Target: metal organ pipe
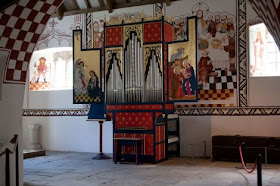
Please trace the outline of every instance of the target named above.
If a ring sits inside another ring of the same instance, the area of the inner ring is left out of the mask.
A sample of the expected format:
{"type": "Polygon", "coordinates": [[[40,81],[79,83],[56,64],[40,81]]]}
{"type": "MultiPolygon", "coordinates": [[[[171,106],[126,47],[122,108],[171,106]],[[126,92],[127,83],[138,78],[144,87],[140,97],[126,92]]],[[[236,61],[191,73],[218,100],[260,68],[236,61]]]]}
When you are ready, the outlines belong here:
{"type": "Polygon", "coordinates": [[[148,73],[146,81],[145,89],[146,94],[145,95],[145,101],[148,102],[161,102],[162,100],[162,86],[163,88],[162,81],[162,75],[160,72],[160,67],[159,67],[155,53],[155,51],[152,51],[151,53],[151,57],[149,62],[148,73]]]}
{"type": "Polygon", "coordinates": [[[142,83],[144,75],[143,69],[142,50],[141,44],[137,37],[136,33],[131,33],[131,37],[128,40],[125,52],[124,51],[125,56],[125,60],[124,64],[125,70],[125,102],[131,102],[135,103],[138,102],[142,102],[142,95],[143,85],[142,83]]]}
{"type": "Polygon", "coordinates": [[[118,103],[123,101],[122,98],[123,91],[122,89],[123,81],[121,75],[120,69],[118,66],[118,58],[117,60],[115,56],[113,56],[112,61],[112,67],[109,72],[109,77],[108,79],[106,89],[107,87],[106,98],[106,102],[111,103],[118,103]]]}
{"type": "MultiPolygon", "coordinates": [[[[112,77],[118,81],[112,89],[117,90],[115,94],[113,92],[113,97],[115,102],[122,100],[126,103],[156,102],[163,102],[163,93],[162,95],[163,87],[163,75],[161,71],[160,62],[156,60],[160,59],[156,55],[156,51],[152,50],[150,56],[148,64],[146,64],[150,66],[144,68],[144,64],[143,47],[141,46],[141,42],[138,38],[136,33],[132,32],[126,43],[124,54],[124,61],[123,65],[124,69],[124,80],[120,79],[122,78],[116,74],[112,77]],[[147,77],[144,79],[145,70],[147,70],[147,77]],[[120,94],[119,87],[121,87],[120,91],[124,90],[123,94],[120,94]],[[124,84],[121,82],[124,81],[124,84]]],[[[117,71],[117,66],[113,65],[112,71],[117,71]]],[[[109,82],[107,87],[112,86],[109,82]]],[[[114,64],[118,64],[115,61],[114,64]]]]}

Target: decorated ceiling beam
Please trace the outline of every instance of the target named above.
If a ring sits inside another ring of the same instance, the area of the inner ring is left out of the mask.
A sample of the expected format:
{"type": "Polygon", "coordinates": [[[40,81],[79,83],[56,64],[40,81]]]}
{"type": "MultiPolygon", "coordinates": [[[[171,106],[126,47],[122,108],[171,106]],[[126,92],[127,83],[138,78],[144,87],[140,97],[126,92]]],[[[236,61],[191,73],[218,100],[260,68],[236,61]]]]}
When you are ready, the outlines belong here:
{"type": "Polygon", "coordinates": [[[103,7],[104,5],[104,4],[103,0],[98,0],[99,2],[100,7],[103,7]]]}
{"type": "Polygon", "coordinates": [[[86,4],[87,8],[91,8],[91,6],[89,0],[84,0],[85,4],[86,4]]]}
{"type": "Polygon", "coordinates": [[[75,10],[79,10],[80,9],[76,1],[77,0],[71,0],[72,2],[73,7],[75,10]]]}
{"type": "Polygon", "coordinates": [[[66,10],[66,9],[63,3],[62,3],[60,7],[58,8],[56,12],[57,16],[58,19],[61,20],[63,19],[64,13],[66,10]]]}
{"type": "Polygon", "coordinates": [[[111,12],[112,14],[113,6],[113,1],[111,0],[107,0],[107,8],[110,14],[111,12]]]}
{"type": "Polygon", "coordinates": [[[128,3],[124,3],[116,5],[116,7],[114,7],[114,9],[123,8],[137,6],[147,5],[149,4],[162,3],[166,1],[164,0],[144,0],[142,1],[137,1],[128,3]]]}
{"type": "MultiPolygon", "coordinates": [[[[120,3],[116,5],[113,4],[113,0],[112,3],[112,12],[113,10],[113,9],[117,9],[130,7],[139,6],[147,5],[151,4],[160,3],[166,2],[166,0],[141,0],[141,1],[126,3],[120,3]]],[[[100,7],[97,7],[91,8],[80,10],[73,10],[64,12],[64,16],[67,16],[81,14],[95,12],[101,11],[108,10],[108,7],[104,5],[100,7]]],[[[57,17],[57,15],[55,14],[51,17],[57,17]]],[[[99,2],[104,2],[101,0],[99,0],[99,2]]]]}
{"type": "Polygon", "coordinates": [[[169,6],[170,6],[170,0],[166,0],[166,5],[169,6]]]}

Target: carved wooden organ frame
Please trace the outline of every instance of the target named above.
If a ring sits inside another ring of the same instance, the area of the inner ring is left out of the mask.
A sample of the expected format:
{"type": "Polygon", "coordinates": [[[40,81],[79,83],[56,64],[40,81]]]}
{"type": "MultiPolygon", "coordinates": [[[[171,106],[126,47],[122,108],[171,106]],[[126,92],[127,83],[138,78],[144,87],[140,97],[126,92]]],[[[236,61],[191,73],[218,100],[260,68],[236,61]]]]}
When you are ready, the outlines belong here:
{"type": "MultiPolygon", "coordinates": [[[[173,112],[174,107],[173,103],[168,103],[167,94],[167,43],[172,42],[173,34],[173,28],[169,20],[162,16],[150,18],[144,18],[132,20],[125,20],[121,22],[112,24],[108,22],[105,23],[104,44],[105,48],[104,53],[105,59],[104,73],[106,112],[113,120],[113,138],[143,138],[143,159],[154,163],[163,160],[167,158],[166,118],[165,115],[173,112]]],[[[126,146],[121,150],[128,158],[135,156],[135,148],[126,146]]]]}

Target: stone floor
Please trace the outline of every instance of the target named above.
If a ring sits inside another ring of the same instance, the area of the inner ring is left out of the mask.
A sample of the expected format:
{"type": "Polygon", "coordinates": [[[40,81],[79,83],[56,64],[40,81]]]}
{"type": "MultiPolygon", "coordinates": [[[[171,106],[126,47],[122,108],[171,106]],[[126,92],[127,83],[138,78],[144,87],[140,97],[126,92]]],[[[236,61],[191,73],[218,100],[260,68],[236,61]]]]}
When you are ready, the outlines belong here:
{"type": "MultiPolygon", "coordinates": [[[[167,161],[162,162],[158,164],[150,164],[146,163],[138,166],[133,163],[114,164],[112,159],[106,160],[91,160],[93,154],[89,153],[65,152],[47,152],[47,156],[28,159],[24,160],[24,178],[25,186],[33,185],[76,186],[112,185],[118,185],[122,186],[129,185],[156,185],[160,186],[169,185],[192,186],[196,185],[219,186],[225,185],[226,186],[230,185],[234,186],[239,185],[257,185],[257,176],[255,171],[250,175],[242,169],[234,168],[240,167],[240,163],[228,162],[214,162],[209,159],[175,158],[171,158],[167,161]]],[[[263,185],[275,186],[280,184],[280,165],[271,164],[263,168],[263,185]]]]}

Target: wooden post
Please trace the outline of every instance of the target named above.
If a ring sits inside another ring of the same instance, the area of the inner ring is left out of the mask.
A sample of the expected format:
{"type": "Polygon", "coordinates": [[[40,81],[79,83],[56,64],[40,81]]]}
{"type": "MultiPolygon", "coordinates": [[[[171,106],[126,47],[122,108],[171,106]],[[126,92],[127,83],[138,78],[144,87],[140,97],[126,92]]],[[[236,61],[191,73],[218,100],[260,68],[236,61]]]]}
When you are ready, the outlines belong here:
{"type": "Polygon", "coordinates": [[[102,144],[103,144],[102,140],[103,132],[102,130],[103,126],[102,128],[103,122],[104,121],[99,121],[99,128],[100,130],[99,134],[100,132],[99,138],[100,136],[99,143],[100,141],[99,146],[99,153],[102,153],[103,149],[102,151],[102,144]]]}
{"type": "Polygon", "coordinates": [[[9,151],[10,150],[6,149],[6,163],[5,167],[6,166],[5,170],[5,174],[6,178],[5,176],[6,181],[5,179],[6,182],[6,186],[10,186],[10,164],[9,155],[9,151]]]}
{"type": "Polygon", "coordinates": [[[110,157],[106,155],[102,152],[102,143],[103,145],[102,140],[102,138],[103,134],[102,136],[103,130],[102,132],[103,124],[103,120],[99,120],[99,129],[100,133],[99,138],[100,136],[99,141],[99,153],[94,157],[92,159],[100,160],[105,159],[110,159],[110,157]]]}
{"type": "Polygon", "coordinates": [[[16,154],[15,158],[16,164],[16,186],[19,186],[19,149],[18,144],[17,142],[16,150],[16,154]]]}

